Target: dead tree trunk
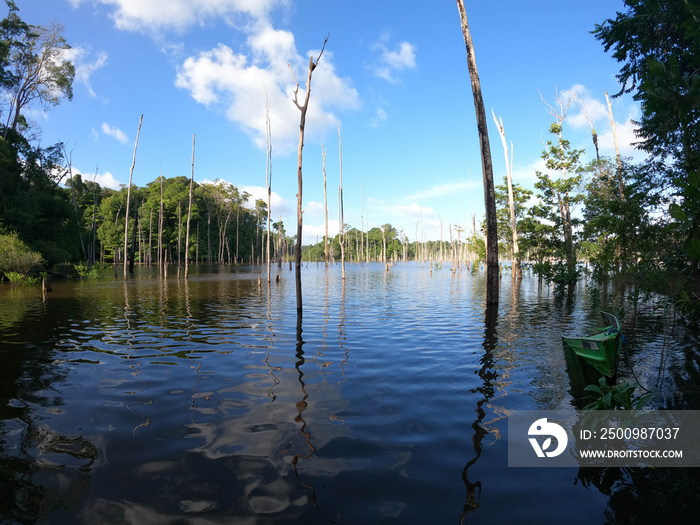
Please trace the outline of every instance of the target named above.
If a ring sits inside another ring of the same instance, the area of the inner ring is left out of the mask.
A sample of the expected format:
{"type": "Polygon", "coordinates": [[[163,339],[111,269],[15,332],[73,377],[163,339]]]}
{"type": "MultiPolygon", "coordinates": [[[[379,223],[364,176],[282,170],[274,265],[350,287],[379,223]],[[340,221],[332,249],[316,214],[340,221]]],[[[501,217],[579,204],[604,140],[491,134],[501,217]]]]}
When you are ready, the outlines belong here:
{"type": "Polygon", "coordinates": [[[137,148],[143,117],[143,115],[141,115],[137,132],[131,168],[130,167],[129,183],[127,191],[127,198],[125,220],[124,245],[123,268],[123,275],[125,279],[127,278],[128,264],[127,260],[128,246],[128,232],[129,212],[131,188],[137,148]]]}
{"type": "Polygon", "coordinates": [[[282,260],[283,256],[282,251],[282,219],[281,214],[279,218],[278,239],[277,244],[278,267],[281,271],[282,264],[282,260]]]}
{"type": "Polygon", "coordinates": [[[342,279],[345,280],[345,240],[344,223],[343,200],[342,168],[342,146],[340,125],[340,121],[338,124],[339,144],[339,173],[340,177],[339,196],[339,240],[341,251],[341,257],[342,279]]]}
{"type": "Polygon", "coordinates": [[[361,183],[362,202],[361,217],[361,231],[359,252],[358,256],[360,260],[362,267],[364,264],[364,251],[363,253],[364,247],[364,198],[363,183],[361,183]]]}
{"type": "Polygon", "coordinates": [[[69,154],[67,151],[65,145],[62,145],[62,152],[68,166],[67,168],[70,179],[71,192],[75,215],[76,224],[82,252],[84,259],[86,259],[87,264],[90,265],[90,258],[88,254],[83,240],[81,222],[79,209],[76,198],[74,180],[72,172],[72,148],[69,154]]]}
{"type": "Polygon", "coordinates": [[[189,261],[189,252],[190,230],[190,226],[192,206],[193,185],[195,150],[195,135],[193,132],[192,147],[191,176],[189,192],[188,212],[186,232],[185,261],[185,279],[188,279],[189,261]]]}
{"type": "Polygon", "coordinates": [[[487,283],[487,302],[497,302],[499,282],[497,222],[492,162],[486,117],[478,72],[476,66],[475,53],[468,25],[467,16],[463,0],[457,0],[463,34],[466,47],[469,71],[475,107],[478,133],[479,134],[483,176],[487,242],[486,241],[487,283]]]}
{"type": "Polygon", "coordinates": [[[148,252],[146,260],[148,266],[150,267],[152,260],[152,228],[153,210],[154,209],[150,208],[149,221],[149,227],[148,248],[148,252]]]}
{"type": "Polygon", "coordinates": [[[328,39],[328,35],[324,41],[323,46],[318,56],[314,62],[313,56],[309,58],[308,77],[306,87],[305,99],[303,104],[299,104],[298,97],[299,85],[294,76],[292,70],[292,75],[296,85],[293,101],[296,106],[300,111],[301,115],[300,117],[298,153],[298,183],[297,206],[297,218],[298,222],[295,254],[296,264],[295,269],[296,291],[296,300],[297,312],[300,318],[302,310],[301,266],[302,244],[302,216],[303,212],[302,207],[302,156],[306,115],[310,94],[312,73],[317,66],[325,48],[328,39]]]}
{"type": "Polygon", "coordinates": [[[625,201],[624,190],[624,183],[622,165],[618,142],[617,138],[615,121],[614,121],[611,102],[607,92],[605,94],[610,120],[616,156],[618,183],[621,200],[625,201]]]}
{"type": "Polygon", "coordinates": [[[327,186],[325,165],[326,157],[327,150],[322,146],[322,170],[323,176],[324,198],[325,229],[324,242],[324,255],[325,267],[327,268],[329,264],[329,258],[328,235],[328,219],[327,196],[327,186]]]}
{"type": "Polygon", "coordinates": [[[270,246],[271,220],[271,156],[272,152],[271,135],[270,114],[268,97],[266,92],[266,127],[267,147],[266,178],[268,198],[267,232],[267,244],[266,248],[267,262],[267,279],[268,285],[271,281],[270,274],[271,269],[270,246]]]}
{"type": "MultiPolygon", "coordinates": [[[[131,252],[129,253],[128,260],[128,269],[129,273],[133,275],[134,271],[134,264],[136,248],[136,233],[138,229],[139,218],[138,209],[138,200],[137,202],[134,217],[134,224],[132,232],[131,252]]],[[[125,260],[126,258],[126,252],[125,254],[125,260]]]]}
{"type": "Polygon", "coordinates": [[[164,209],[163,186],[163,179],[162,170],[161,168],[160,185],[160,198],[159,219],[158,242],[158,255],[159,275],[163,274],[165,266],[164,252],[163,247],[163,231],[164,209]]]}
{"type": "Polygon", "coordinates": [[[512,142],[511,145],[511,159],[509,159],[508,147],[503,124],[501,119],[497,119],[494,112],[492,111],[493,118],[498,129],[504,151],[507,180],[508,197],[510,218],[512,232],[513,252],[513,272],[520,280],[522,277],[521,261],[519,251],[518,239],[514,203],[514,199],[512,181],[512,142]]]}
{"type": "Polygon", "coordinates": [[[181,231],[182,227],[181,220],[181,202],[178,202],[178,211],[177,215],[178,225],[178,238],[177,247],[178,269],[178,280],[180,277],[180,271],[182,255],[181,250],[181,231]]]}
{"type": "Polygon", "coordinates": [[[95,265],[96,251],[96,220],[97,208],[96,179],[97,174],[99,165],[96,166],[95,174],[93,178],[93,209],[92,232],[92,241],[90,266],[95,265]]]}

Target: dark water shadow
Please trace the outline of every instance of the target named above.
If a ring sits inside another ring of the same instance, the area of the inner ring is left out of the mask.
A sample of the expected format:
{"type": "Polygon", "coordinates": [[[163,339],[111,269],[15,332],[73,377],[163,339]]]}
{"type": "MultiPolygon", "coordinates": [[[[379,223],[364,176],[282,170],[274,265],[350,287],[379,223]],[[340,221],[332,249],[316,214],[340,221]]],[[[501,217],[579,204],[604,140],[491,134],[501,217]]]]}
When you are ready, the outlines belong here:
{"type": "Polygon", "coordinates": [[[495,394],[495,388],[494,383],[499,376],[494,369],[494,351],[498,341],[497,327],[498,323],[498,298],[491,293],[486,303],[484,319],[484,337],[482,345],[484,352],[480,360],[481,366],[477,373],[483,384],[470,391],[474,393],[480,393],[483,397],[477,403],[476,409],[477,419],[471,424],[474,431],[472,439],[475,455],[466,464],[462,472],[462,477],[466,490],[465,502],[459,523],[464,523],[469,513],[477,510],[480,504],[482,489],[481,481],[469,481],[469,469],[473,467],[479,459],[483,450],[482,441],[489,431],[482,425],[487,414],[483,407],[495,394]]]}
{"type": "Polygon", "coordinates": [[[299,430],[308,448],[307,454],[295,453],[291,461],[291,464],[295,474],[303,486],[307,489],[309,501],[316,507],[316,491],[312,484],[301,479],[297,466],[300,459],[308,460],[316,451],[316,447],[312,443],[310,431],[307,428],[307,423],[303,417],[303,413],[308,407],[307,400],[309,396],[305,383],[303,379],[304,375],[302,368],[306,361],[303,345],[302,310],[298,308],[297,312],[296,333],[296,351],[295,355],[296,359],[295,365],[298,375],[298,379],[302,393],[302,398],[296,404],[298,414],[293,420],[301,425],[299,430]]]}

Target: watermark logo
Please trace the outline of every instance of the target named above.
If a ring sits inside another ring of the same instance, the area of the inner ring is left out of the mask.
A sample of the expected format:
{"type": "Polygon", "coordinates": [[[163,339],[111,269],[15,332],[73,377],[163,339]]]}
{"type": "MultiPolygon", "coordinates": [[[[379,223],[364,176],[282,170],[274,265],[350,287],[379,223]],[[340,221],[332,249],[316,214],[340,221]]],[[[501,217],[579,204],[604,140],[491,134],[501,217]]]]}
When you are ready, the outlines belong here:
{"type": "Polygon", "coordinates": [[[538,457],[557,457],[564,451],[568,443],[567,433],[563,427],[556,423],[547,421],[547,418],[542,418],[533,422],[528,431],[529,441],[538,457]],[[556,448],[553,450],[549,450],[552,445],[552,438],[556,439],[556,448]],[[544,437],[544,441],[540,442],[544,437]]]}

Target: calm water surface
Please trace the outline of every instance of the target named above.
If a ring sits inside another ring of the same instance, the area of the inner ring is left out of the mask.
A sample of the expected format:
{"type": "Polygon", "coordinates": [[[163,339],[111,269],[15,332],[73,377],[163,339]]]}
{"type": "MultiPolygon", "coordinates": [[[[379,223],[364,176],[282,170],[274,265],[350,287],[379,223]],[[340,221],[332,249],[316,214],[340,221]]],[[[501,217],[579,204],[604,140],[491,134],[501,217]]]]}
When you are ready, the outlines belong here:
{"type": "MultiPolygon", "coordinates": [[[[586,405],[582,389],[598,378],[562,349],[561,333],[585,333],[599,326],[595,297],[582,283],[572,298],[558,297],[528,276],[517,286],[504,276],[497,311],[484,308],[484,275],[399,265],[393,268],[348,266],[344,286],[337,266],[328,270],[313,264],[303,269],[304,315],[298,324],[293,273],[283,268],[280,283],[258,285],[259,268],[200,269],[189,281],[161,280],[144,269],[126,283],[119,280],[55,282],[45,304],[37,288],[2,286],[0,295],[0,521],[8,523],[311,523],[644,523],[670,517],[686,523],[700,511],[699,476],[691,469],[520,469],[507,467],[507,416],[511,410],[572,408],[586,405]]],[[[627,353],[620,357],[621,379],[636,380],[657,392],[657,406],[697,409],[698,338],[677,326],[671,334],[661,310],[645,309],[636,318],[626,312],[627,353]]]]}

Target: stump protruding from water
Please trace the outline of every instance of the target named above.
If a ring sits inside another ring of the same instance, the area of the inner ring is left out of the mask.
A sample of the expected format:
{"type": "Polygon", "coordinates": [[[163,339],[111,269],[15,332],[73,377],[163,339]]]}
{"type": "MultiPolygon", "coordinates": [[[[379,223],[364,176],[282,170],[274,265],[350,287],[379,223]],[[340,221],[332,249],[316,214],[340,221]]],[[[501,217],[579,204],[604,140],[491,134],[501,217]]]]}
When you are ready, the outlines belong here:
{"type": "Polygon", "coordinates": [[[42,278],[42,294],[43,302],[46,302],[46,293],[52,291],[52,289],[49,284],[47,279],[46,278],[42,278]]]}

